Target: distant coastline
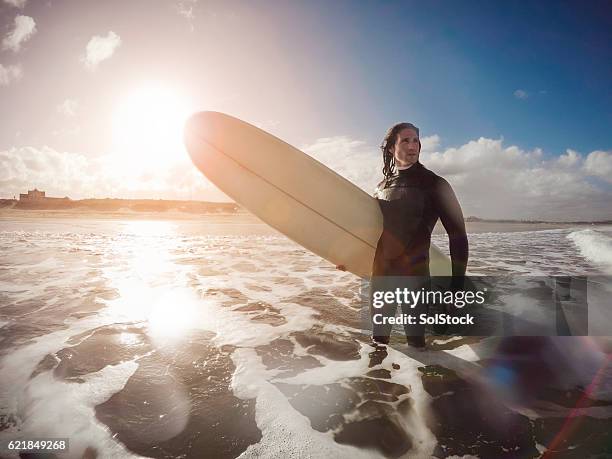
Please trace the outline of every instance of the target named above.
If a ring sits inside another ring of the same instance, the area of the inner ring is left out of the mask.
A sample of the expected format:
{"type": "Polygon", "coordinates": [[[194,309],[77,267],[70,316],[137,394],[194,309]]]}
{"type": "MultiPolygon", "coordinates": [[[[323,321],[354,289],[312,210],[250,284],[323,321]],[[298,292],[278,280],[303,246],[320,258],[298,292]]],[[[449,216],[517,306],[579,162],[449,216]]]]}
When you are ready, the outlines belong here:
{"type": "Polygon", "coordinates": [[[504,219],[485,219],[477,217],[471,216],[464,219],[466,223],[499,223],[522,224],[558,224],[589,225],[612,225],[612,220],[594,221],[557,221],[535,220],[526,220],[504,219]]]}
{"type": "Polygon", "coordinates": [[[0,209],[30,210],[53,210],[107,212],[129,211],[134,212],[167,212],[171,211],[197,214],[202,213],[237,213],[241,208],[238,204],[231,202],[218,202],[144,199],[115,199],[111,198],[74,200],[68,199],[48,199],[32,200],[0,199],[0,209]]]}
{"type": "MultiPolygon", "coordinates": [[[[19,199],[0,199],[0,210],[47,211],[122,213],[154,213],[161,212],[165,213],[200,214],[232,214],[248,212],[235,202],[188,201],[157,199],[117,199],[113,198],[72,200],[67,196],[60,198],[47,196],[45,191],[35,188],[25,193],[19,193],[19,199]]],[[[571,221],[561,222],[557,221],[535,220],[489,219],[471,216],[464,219],[468,226],[472,226],[480,224],[524,225],[612,225],[612,220],[592,221],[571,221]]]]}

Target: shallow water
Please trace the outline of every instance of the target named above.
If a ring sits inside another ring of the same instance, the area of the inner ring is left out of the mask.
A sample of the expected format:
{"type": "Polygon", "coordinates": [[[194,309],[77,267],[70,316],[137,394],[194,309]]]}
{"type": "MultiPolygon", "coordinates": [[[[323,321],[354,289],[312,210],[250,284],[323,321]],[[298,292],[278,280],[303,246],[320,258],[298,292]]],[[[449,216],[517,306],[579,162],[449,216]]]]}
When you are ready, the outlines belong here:
{"type": "MultiPolygon", "coordinates": [[[[0,438],[69,437],[71,458],[97,453],[99,457],[442,457],[469,455],[480,457],[536,457],[547,447],[562,452],[561,457],[585,457],[610,448],[612,408],[612,374],[608,340],[572,337],[546,338],[429,338],[429,352],[408,350],[401,340],[388,347],[374,347],[360,328],[359,279],[332,266],[288,240],[251,227],[214,225],[196,221],[143,221],[56,219],[1,222],[0,237],[0,438]]],[[[533,232],[471,234],[471,274],[584,275],[607,274],[610,266],[608,231],[576,228],[533,232]]],[[[434,241],[444,250],[445,236],[434,236],[434,241]]]]}

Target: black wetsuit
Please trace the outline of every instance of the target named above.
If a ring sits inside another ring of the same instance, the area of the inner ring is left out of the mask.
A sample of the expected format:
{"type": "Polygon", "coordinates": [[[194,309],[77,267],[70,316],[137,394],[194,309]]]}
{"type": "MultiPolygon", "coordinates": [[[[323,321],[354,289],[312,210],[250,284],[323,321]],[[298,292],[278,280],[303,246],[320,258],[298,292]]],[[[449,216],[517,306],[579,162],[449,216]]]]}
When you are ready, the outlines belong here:
{"type": "MultiPolygon", "coordinates": [[[[468,257],[468,242],[461,209],[452,189],[446,180],[425,168],[422,164],[417,162],[408,169],[399,171],[379,184],[373,196],[377,199],[383,214],[383,232],[378,242],[371,276],[420,276],[429,279],[429,252],[431,240],[431,234],[439,218],[448,234],[452,264],[453,283],[455,288],[462,288],[468,257]]],[[[376,341],[388,342],[388,337],[376,341]]],[[[385,332],[391,332],[389,327],[385,332]]],[[[374,330],[375,338],[378,333],[374,330]]]]}

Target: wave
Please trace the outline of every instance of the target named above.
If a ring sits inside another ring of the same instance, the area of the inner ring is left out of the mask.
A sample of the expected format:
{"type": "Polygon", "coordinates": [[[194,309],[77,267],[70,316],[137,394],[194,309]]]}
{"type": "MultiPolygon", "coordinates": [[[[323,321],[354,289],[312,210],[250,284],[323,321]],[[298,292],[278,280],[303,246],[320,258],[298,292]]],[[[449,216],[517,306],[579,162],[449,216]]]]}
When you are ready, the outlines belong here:
{"type": "Polygon", "coordinates": [[[582,256],[592,263],[602,266],[608,274],[612,274],[612,233],[588,229],[570,233],[567,237],[578,247],[582,256]]]}

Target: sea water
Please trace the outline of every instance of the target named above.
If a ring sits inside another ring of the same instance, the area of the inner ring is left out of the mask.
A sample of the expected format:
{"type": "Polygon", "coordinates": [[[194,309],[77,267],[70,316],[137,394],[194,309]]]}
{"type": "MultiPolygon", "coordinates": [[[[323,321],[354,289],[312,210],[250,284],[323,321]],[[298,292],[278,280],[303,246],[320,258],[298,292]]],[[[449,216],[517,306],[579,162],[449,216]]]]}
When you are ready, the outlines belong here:
{"type": "MultiPolygon", "coordinates": [[[[534,457],[549,448],[587,457],[608,447],[612,421],[612,382],[608,340],[577,337],[516,339],[470,338],[429,339],[429,351],[413,351],[400,344],[387,347],[374,346],[360,328],[360,279],[335,268],[282,236],[228,226],[212,226],[203,221],[79,219],[47,218],[0,222],[0,439],[70,438],[70,450],[63,457],[225,457],[534,457]]],[[[577,228],[537,231],[470,234],[470,273],[475,275],[588,276],[610,275],[612,268],[612,231],[609,227],[577,228]]],[[[446,236],[434,236],[434,242],[447,252],[446,236]]]]}

